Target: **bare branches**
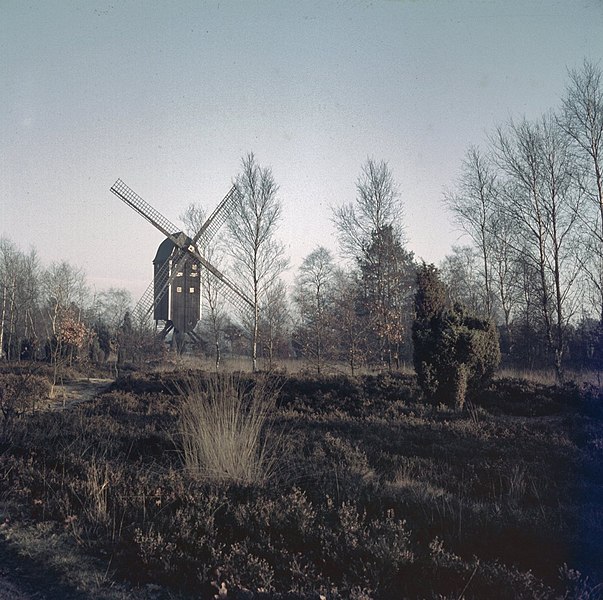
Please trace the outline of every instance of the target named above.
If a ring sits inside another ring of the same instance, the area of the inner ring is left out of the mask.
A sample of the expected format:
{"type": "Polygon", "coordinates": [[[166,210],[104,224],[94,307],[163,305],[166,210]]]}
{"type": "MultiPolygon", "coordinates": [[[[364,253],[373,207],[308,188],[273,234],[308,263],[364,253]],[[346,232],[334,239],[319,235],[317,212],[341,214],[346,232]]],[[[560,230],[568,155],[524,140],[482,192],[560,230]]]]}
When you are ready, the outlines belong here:
{"type": "Polygon", "coordinates": [[[337,230],[342,253],[351,258],[358,257],[370,242],[373,233],[382,229],[387,226],[392,226],[397,237],[402,241],[403,235],[402,221],[403,211],[398,188],[388,164],[384,161],[377,162],[370,157],[363,166],[356,185],[357,191],[356,201],[333,209],[333,221],[337,230]]]}
{"type": "Polygon", "coordinates": [[[300,268],[295,288],[294,299],[300,314],[300,322],[298,330],[298,337],[304,353],[312,362],[318,373],[322,370],[324,361],[330,357],[333,344],[333,320],[334,316],[332,312],[333,296],[333,283],[335,268],[331,254],[325,247],[317,247],[304,260],[300,268]]]}
{"type": "Polygon", "coordinates": [[[277,196],[278,188],[270,168],[259,166],[252,152],[242,159],[242,172],[236,177],[235,184],[239,193],[238,198],[234,205],[228,221],[230,243],[230,253],[242,284],[249,293],[254,305],[254,315],[251,327],[253,369],[256,370],[259,317],[259,313],[262,297],[289,265],[284,253],[284,246],[274,237],[281,218],[281,204],[277,196]]]}
{"type": "Polygon", "coordinates": [[[492,316],[493,309],[491,263],[489,254],[492,247],[492,239],[496,225],[494,221],[498,199],[497,177],[491,161],[480,152],[478,148],[471,146],[467,152],[463,165],[462,174],[458,184],[458,193],[446,193],[444,200],[448,207],[453,213],[457,222],[467,234],[471,237],[479,251],[484,285],[484,292],[483,296],[486,316],[492,316]]]}

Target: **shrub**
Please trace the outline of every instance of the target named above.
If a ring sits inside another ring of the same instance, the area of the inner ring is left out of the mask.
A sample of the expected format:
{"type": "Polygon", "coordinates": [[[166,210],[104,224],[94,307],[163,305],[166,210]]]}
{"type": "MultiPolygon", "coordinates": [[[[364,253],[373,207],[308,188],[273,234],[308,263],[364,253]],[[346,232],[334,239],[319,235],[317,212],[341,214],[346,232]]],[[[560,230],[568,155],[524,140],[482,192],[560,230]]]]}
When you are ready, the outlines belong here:
{"type": "Polygon", "coordinates": [[[268,422],[271,411],[275,408],[278,389],[264,380],[259,380],[246,388],[242,380],[232,375],[215,374],[204,381],[191,377],[180,387],[185,399],[181,409],[180,430],[184,463],[188,471],[215,481],[223,481],[246,484],[263,483],[269,477],[275,464],[275,445],[279,437],[270,427],[268,422]]]}
{"type": "Polygon", "coordinates": [[[431,397],[435,402],[444,402],[462,409],[468,392],[474,392],[484,387],[491,379],[500,361],[500,351],[497,331],[492,321],[471,316],[461,305],[450,306],[443,301],[443,285],[439,280],[437,269],[424,265],[418,274],[418,288],[415,298],[416,317],[413,324],[414,362],[419,384],[424,394],[431,397]]]}
{"type": "Polygon", "coordinates": [[[9,423],[12,418],[28,410],[34,411],[37,407],[38,402],[42,399],[48,397],[50,390],[50,385],[48,381],[45,377],[25,372],[20,373],[0,373],[0,410],[4,428],[9,423]]]}

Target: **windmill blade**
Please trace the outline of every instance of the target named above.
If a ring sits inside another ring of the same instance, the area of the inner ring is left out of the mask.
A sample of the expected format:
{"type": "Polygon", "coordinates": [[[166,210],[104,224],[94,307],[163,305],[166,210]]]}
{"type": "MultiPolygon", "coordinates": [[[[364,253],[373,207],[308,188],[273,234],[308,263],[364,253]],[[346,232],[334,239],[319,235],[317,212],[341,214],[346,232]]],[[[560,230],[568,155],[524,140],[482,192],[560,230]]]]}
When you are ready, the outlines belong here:
{"type": "MultiPolygon", "coordinates": [[[[180,253],[175,263],[179,266],[187,250],[196,249],[195,245],[187,247],[187,237],[181,232],[179,228],[146,202],[119,178],[109,190],[113,193],[147,220],[167,237],[180,249],[180,253]]],[[[164,294],[175,277],[176,268],[171,271],[167,262],[160,270],[159,274],[149,286],[137,304],[137,311],[140,317],[144,319],[150,314],[159,300],[164,294]],[[161,290],[156,293],[157,286],[161,290]]]]}
{"type": "Polygon", "coordinates": [[[251,315],[253,312],[253,303],[239,290],[236,291],[229,286],[224,279],[217,276],[212,272],[208,270],[207,277],[214,281],[214,285],[221,284],[217,292],[220,298],[225,299],[230,305],[241,313],[247,315],[251,315]]]}
{"type": "MultiPolygon", "coordinates": [[[[196,244],[206,234],[210,239],[226,219],[232,208],[232,203],[237,199],[239,192],[234,185],[196,235],[193,241],[183,235],[177,227],[146,202],[119,178],[109,190],[142,216],[165,235],[180,249],[181,253],[176,260],[176,266],[182,261],[185,253],[190,254],[217,279],[225,284],[229,291],[223,296],[238,309],[245,310],[254,309],[254,304],[236,284],[230,280],[199,253],[196,244]]],[[[177,269],[173,265],[171,274],[166,267],[167,275],[165,281],[161,282],[161,291],[157,296],[154,292],[154,284],[151,284],[139,302],[140,308],[137,312],[141,318],[146,318],[155,303],[155,298],[161,297],[164,290],[168,288],[177,269]]]]}
{"type": "Polygon", "coordinates": [[[175,241],[175,237],[181,230],[160,213],[146,202],[130,188],[119,178],[109,190],[142,216],[165,235],[175,241]]]}
{"type": "MultiPolygon", "coordinates": [[[[220,281],[235,295],[239,298],[243,306],[248,310],[254,310],[254,304],[238,286],[208,261],[195,249],[189,246],[186,249],[188,253],[195,257],[203,267],[209,271],[214,277],[220,281]]],[[[226,295],[225,298],[230,299],[226,295]]]]}
{"type": "Polygon", "coordinates": [[[197,233],[193,239],[194,246],[198,244],[205,247],[216,234],[219,229],[224,223],[232,211],[234,202],[239,199],[240,193],[234,184],[229,192],[219,204],[197,233]]]}
{"type": "Polygon", "coordinates": [[[157,303],[163,296],[167,290],[170,283],[170,274],[169,263],[167,260],[160,268],[140,299],[134,308],[133,312],[138,320],[143,321],[149,316],[154,309],[157,303]],[[155,293],[157,288],[159,288],[159,292],[155,293]]]}

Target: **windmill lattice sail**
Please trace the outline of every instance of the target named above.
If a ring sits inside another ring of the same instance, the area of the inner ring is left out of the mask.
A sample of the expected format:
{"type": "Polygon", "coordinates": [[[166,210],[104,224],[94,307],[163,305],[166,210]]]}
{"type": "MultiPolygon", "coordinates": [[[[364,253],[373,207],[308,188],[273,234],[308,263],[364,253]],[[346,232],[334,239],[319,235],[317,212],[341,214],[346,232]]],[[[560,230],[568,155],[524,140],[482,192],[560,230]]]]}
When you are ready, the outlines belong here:
{"type": "Polygon", "coordinates": [[[169,284],[169,278],[170,272],[169,263],[165,262],[155,274],[155,276],[134,308],[133,312],[136,322],[144,323],[152,312],[156,304],[167,291],[169,284]]]}
{"type": "Polygon", "coordinates": [[[232,188],[216,208],[193,239],[193,243],[201,248],[205,248],[218,231],[220,227],[224,224],[231,213],[233,208],[233,204],[239,199],[240,194],[236,186],[232,186],[232,188]]]}
{"type": "Polygon", "coordinates": [[[166,235],[167,236],[179,234],[179,229],[164,216],[146,202],[119,178],[109,190],[113,193],[166,235]]]}

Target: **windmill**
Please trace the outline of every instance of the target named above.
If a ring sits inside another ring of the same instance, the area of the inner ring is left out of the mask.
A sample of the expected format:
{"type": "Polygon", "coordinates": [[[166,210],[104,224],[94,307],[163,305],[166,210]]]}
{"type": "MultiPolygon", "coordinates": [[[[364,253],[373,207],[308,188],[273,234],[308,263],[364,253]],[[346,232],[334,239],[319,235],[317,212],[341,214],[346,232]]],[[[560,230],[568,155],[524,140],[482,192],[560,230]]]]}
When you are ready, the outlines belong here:
{"type": "Polygon", "coordinates": [[[242,311],[253,309],[253,303],[237,285],[205,258],[199,249],[207,248],[211,240],[228,217],[240,193],[234,185],[192,239],[186,235],[176,226],[146,202],[119,178],[109,190],[148,221],[167,237],[160,245],[154,260],[154,278],[134,309],[133,314],[136,321],[144,322],[152,313],[157,326],[161,320],[165,324],[161,334],[164,338],[171,330],[177,343],[181,345],[187,333],[192,339],[197,339],[194,329],[200,317],[201,287],[201,269],[206,269],[210,276],[222,284],[221,289],[222,296],[233,306],[242,311]]]}

